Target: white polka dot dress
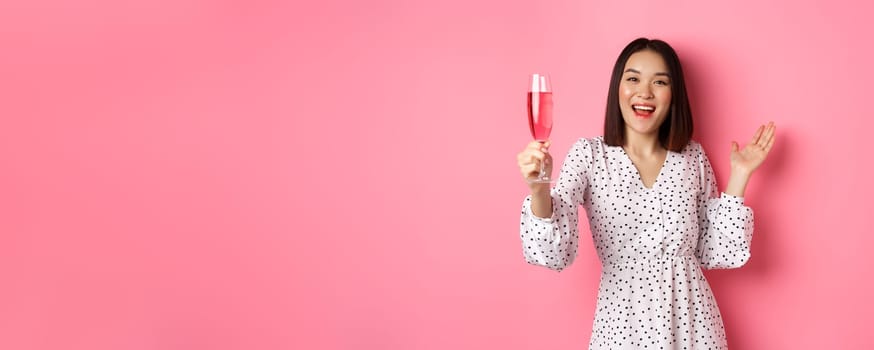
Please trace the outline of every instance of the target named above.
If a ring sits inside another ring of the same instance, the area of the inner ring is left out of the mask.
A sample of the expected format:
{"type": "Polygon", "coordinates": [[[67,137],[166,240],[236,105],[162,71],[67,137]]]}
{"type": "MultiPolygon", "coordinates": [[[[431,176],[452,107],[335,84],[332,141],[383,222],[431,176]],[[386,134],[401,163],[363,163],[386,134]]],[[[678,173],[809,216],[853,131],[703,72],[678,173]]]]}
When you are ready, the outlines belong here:
{"type": "Polygon", "coordinates": [[[718,193],[712,168],[700,144],[692,141],[680,152],[669,152],[652,188],[644,187],[637,170],[623,149],[605,144],[602,137],[577,141],[565,159],[557,182],[552,190],[553,214],[551,218],[538,218],[531,213],[529,196],[523,203],[520,230],[524,256],[529,263],[560,271],[572,263],[577,254],[578,240],[578,206],[583,206],[588,214],[593,243],[602,265],[602,271],[594,323],[589,349],[727,349],[727,344],[722,319],[711,290],[702,273],[702,269],[741,267],[748,259],[753,227],[753,212],[743,204],[743,198],[718,193]]]}

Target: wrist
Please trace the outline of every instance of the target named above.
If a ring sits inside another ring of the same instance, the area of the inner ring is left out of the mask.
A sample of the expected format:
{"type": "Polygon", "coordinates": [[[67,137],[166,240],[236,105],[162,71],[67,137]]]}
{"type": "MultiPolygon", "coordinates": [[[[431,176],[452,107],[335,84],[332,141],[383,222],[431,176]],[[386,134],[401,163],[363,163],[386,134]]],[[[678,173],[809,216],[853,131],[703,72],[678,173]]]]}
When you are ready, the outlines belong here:
{"type": "Polygon", "coordinates": [[[733,169],[726,188],[724,192],[727,194],[732,195],[738,197],[744,197],[745,189],[749,181],[751,173],[743,171],[737,171],[736,173],[733,169]]]}
{"type": "Polygon", "coordinates": [[[550,188],[548,183],[536,183],[530,185],[530,192],[533,197],[544,196],[549,196],[550,194],[550,188]]]}
{"type": "Polygon", "coordinates": [[[737,178],[739,179],[748,180],[751,176],[753,171],[751,170],[736,168],[733,167],[731,170],[731,174],[729,175],[733,178],[737,178]]]}

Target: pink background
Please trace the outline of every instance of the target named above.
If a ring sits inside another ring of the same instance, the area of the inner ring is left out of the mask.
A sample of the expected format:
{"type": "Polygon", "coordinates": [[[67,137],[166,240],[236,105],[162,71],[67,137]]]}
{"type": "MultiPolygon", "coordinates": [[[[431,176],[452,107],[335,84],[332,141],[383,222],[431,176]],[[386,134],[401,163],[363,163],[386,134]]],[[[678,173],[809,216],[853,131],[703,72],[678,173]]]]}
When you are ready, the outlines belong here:
{"type": "Polygon", "coordinates": [[[561,274],[524,264],[518,237],[518,211],[526,189],[515,165],[515,155],[529,140],[524,108],[526,74],[537,71],[552,73],[556,95],[555,156],[561,159],[575,138],[600,134],[610,69],[622,46],[639,35],[662,38],[675,45],[684,63],[697,124],[696,138],[704,144],[723,184],[727,178],[729,141],[746,142],[757,125],[773,119],[779,126],[778,145],[748,188],[747,200],[758,216],[751,261],[741,270],[708,272],[734,349],[871,349],[873,235],[863,222],[871,215],[872,190],[863,176],[871,167],[872,36],[871,8],[858,1],[800,1],[777,4],[761,1],[581,1],[527,2],[453,0],[433,1],[179,1],[39,0],[2,3],[0,12],[0,349],[585,349],[588,342],[600,269],[589,239],[583,239],[577,263],[561,274]]]}

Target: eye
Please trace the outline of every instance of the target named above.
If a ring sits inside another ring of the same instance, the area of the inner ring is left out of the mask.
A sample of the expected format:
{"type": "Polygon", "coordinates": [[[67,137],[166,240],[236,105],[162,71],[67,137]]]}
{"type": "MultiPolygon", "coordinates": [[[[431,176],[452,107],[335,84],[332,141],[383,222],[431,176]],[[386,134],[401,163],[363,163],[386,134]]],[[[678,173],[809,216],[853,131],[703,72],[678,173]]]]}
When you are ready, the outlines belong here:
{"type": "Polygon", "coordinates": [[[670,84],[666,81],[662,80],[658,80],[654,82],[656,83],[654,84],[666,86],[670,84]]]}
{"type": "Polygon", "coordinates": [[[631,77],[626,78],[626,81],[633,82],[638,82],[638,78],[633,76],[631,77]]]}

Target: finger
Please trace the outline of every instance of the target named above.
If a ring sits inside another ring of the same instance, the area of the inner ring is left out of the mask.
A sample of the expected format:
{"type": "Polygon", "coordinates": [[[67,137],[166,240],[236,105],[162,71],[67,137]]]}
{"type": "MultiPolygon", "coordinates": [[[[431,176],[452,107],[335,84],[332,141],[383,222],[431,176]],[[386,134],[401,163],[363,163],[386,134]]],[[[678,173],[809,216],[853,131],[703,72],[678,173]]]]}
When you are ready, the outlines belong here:
{"type": "Polygon", "coordinates": [[[525,158],[532,155],[542,159],[543,157],[546,153],[541,150],[540,148],[527,148],[520,153],[519,152],[519,157],[521,158],[525,158]]]}
{"type": "Polygon", "coordinates": [[[522,168],[522,173],[525,178],[530,178],[535,177],[539,175],[539,166],[536,166],[532,165],[530,166],[526,166],[522,168]]]}
{"type": "Polygon", "coordinates": [[[544,141],[540,141],[534,140],[536,141],[532,141],[525,147],[535,147],[539,148],[540,147],[544,147],[544,146],[548,148],[551,144],[551,142],[550,140],[544,141]]]}
{"type": "Polygon", "coordinates": [[[731,143],[731,153],[738,152],[739,146],[737,142],[733,141],[731,143]]]}
{"type": "Polygon", "coordinates": [[[773,122],[771,122],[764,138],[763,147],[765,147],[770,143],[771,143],[775,135],[776,129],[776,127],[773,122]]]}
{"type": "Polygon", "coordinates": [[[757,143],[762,134],[764,130],[764,125],[763,125],[759,127],[755,133],[750,143],[754,144],[758,144],[757,143]]]}
{"type": "Polygon", "coordinates": [[[522,169],[529,166],[538,166],[539,168],[540,161],[535,157],[531,155],[524,155],[518,159],[517,164],[518,165],[520,169],[522,169]]]}
{"type": "Polygon", "coordinates": [[[534,154],[530,154],[526,160],[523,164],[524,165],[535,165],[539,167],[540,163],[544,160],[542,156],[538,157],[538,156],[534,154]]]}
{"type": "Polygon", "coordinates": [[[773,124],[772,122],[767,125],[766,129],[765,130],[759,139],[757,145],[763,149],[764,149],[767,144],[769,140],[773,135],[774,129],[773,124]]]}
{"type": "Polygon", "coordinates": [[[774,126],[772,130],[771,134],[764,148],[766,152],[769,152],[770,150],[773,146],[775,142],[776,136],[776,126],[774,126]]]}
{"type": "Polygon", "coordinates": [[[527,155],[523,162],[521,162],[520,166],[527,165],[535,165],[539,168],[541,162],[548,166],[551,162],[551,156],[550,156],[541,152],[533,151],[527,155]]]}
{"type": "Polygon", "coordinates": [[[540,152],[544,153],[546,149],[543,144],[542,144],[538,142],[534,142],[530,144],[529,144],[524,151],[526,152],[533,151],[540,152]]]}
{"type": "Polygon", "coordinates": [[[768,141],[773,135],[774,131],[774,127],[773,122],[770,122],[765,129],[765,130],[761,136],[758,141],[758,145],[763,148],[767,145],[768,141]]]}
{"type": "Polygon", "coordinates": [[[529,155],[535,158],[539,161],[542,161],[547,155],[547,154],[539,150],[531,150],[529,153],[529,155]]]}
{"type": "Polygon", "coordinates": [[[520,152],[517,156],[517,163],[521,166],[529,163],[530,161],[531,156],[527,150],[526,151],[520,152]]]}
{"type": "MultiPolygon", "coordinates": [[[[532,165],[527,165],[521,168],[522,173],[525,178],[528,178],[535,177],[539,176],[541,167],[539,164],[530,164],[532,165]]],[[[547,167],[547,171],[550,172],[550,171],[547,167]]]]}

